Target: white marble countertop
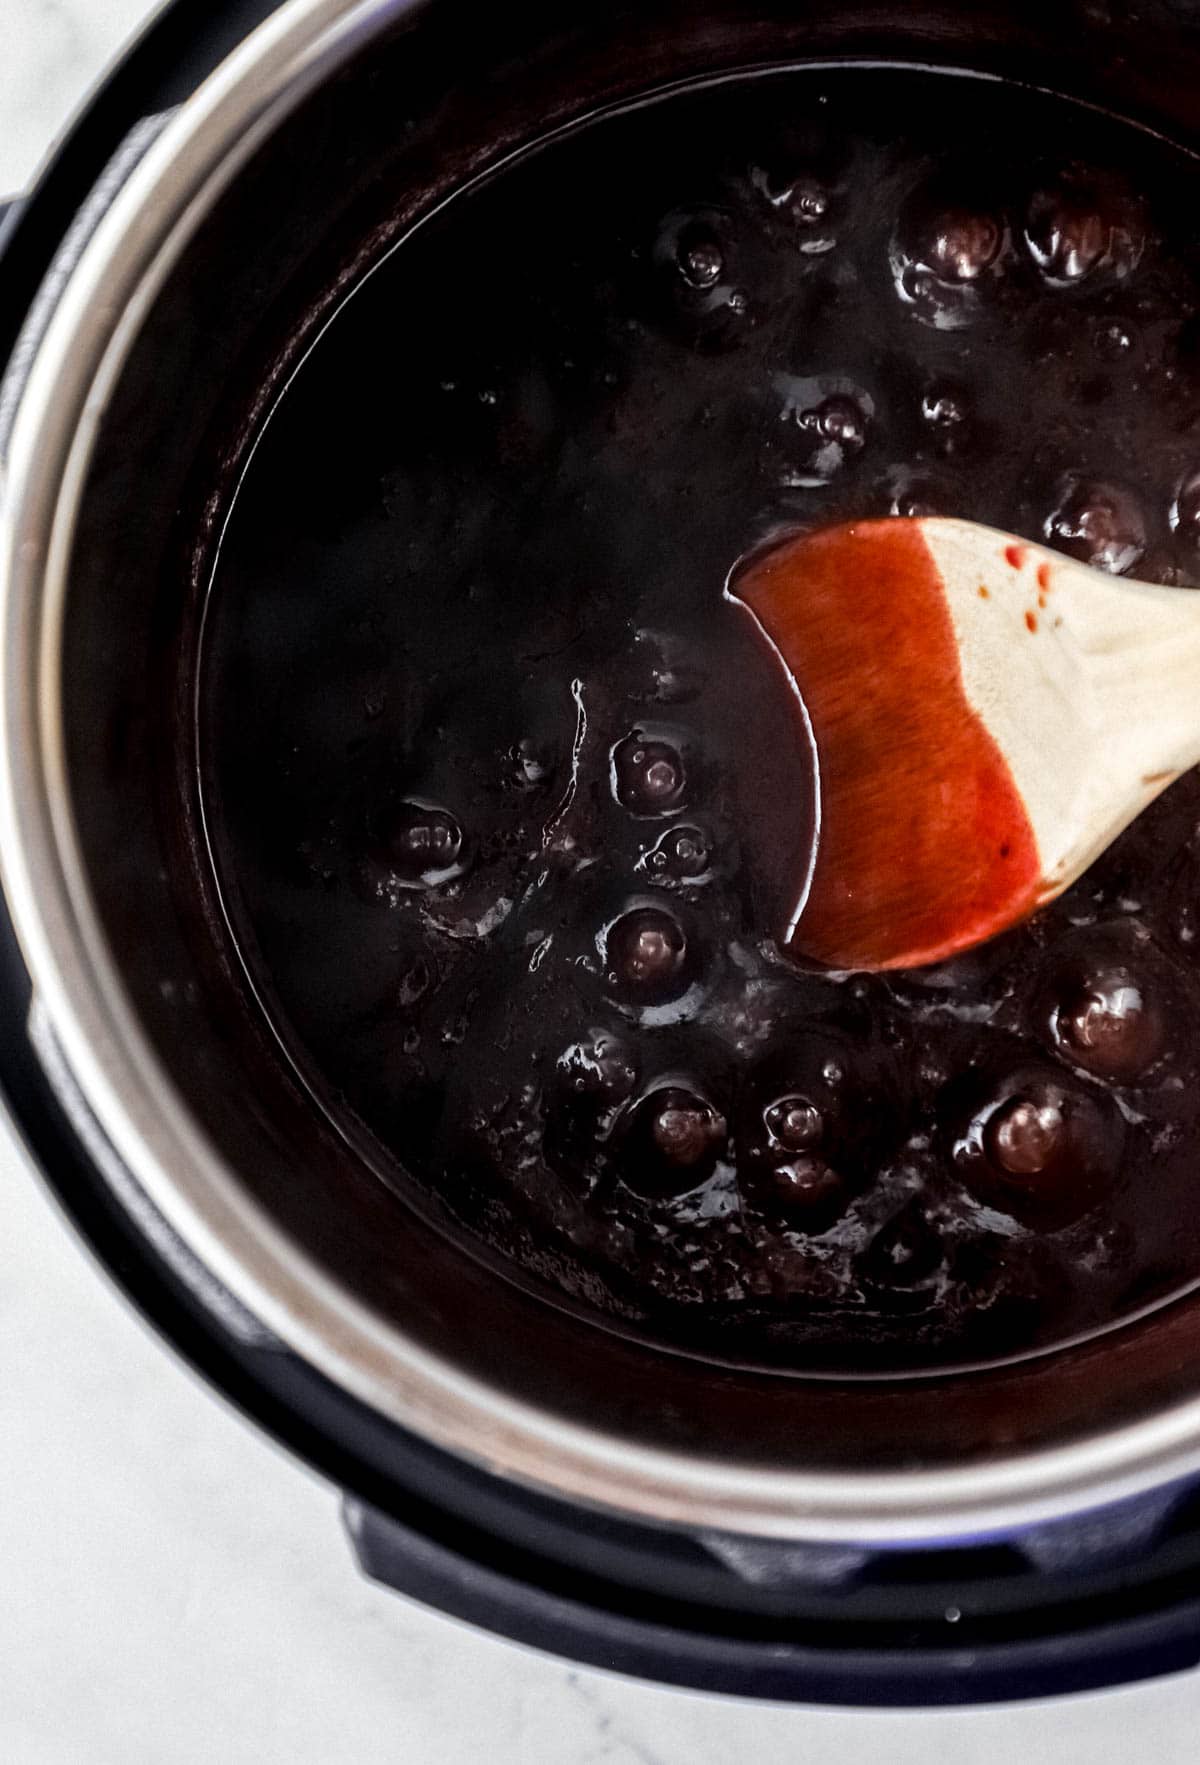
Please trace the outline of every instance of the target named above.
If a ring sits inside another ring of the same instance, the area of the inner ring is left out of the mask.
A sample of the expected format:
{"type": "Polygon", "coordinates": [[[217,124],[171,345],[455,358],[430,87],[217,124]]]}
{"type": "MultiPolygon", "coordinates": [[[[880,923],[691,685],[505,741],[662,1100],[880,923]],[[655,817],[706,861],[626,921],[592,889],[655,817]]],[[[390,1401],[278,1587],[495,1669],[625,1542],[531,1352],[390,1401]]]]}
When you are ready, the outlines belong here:
{"type": "MultiPolygon", "coordinates": [[[[580,1671],[473,1632],[368,1585],[357,1576],[339,1528],[335,1493],[266,1442],[204,1389],[125,1307],[65,1228],[8,1132],[0,1124],[0,1760],[6,1765],[560,1765],[984,1765],[1127,1765],[1134,1753],[1169,1765],[1194,1758],[1200,1723],[1200,1675],[1047,1705],[946,1713],[863,1714],[757,1705],[700,1697],[580,1671]]],[[[141,0],[0,0],[0,191],[19,189],[105,62],[151,9],[141,0]]]]}

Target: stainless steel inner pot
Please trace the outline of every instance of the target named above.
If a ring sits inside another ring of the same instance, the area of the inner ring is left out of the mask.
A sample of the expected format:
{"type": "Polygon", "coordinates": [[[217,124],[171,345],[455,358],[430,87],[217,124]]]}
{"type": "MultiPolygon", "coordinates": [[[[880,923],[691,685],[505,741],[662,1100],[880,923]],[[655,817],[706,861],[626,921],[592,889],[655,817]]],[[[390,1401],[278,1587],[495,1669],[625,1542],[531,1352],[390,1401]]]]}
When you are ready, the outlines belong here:
{"type": "Polygon", "coordinates": [[[5,646],[0,694],[0,870],[35,990],[40,1029],[94,1128],[94,1155],[128,1174],[201,1266],[268,1329],[338,1384],[417,1434],[503,1475],[582,1503],[697,1529],[860,1542],[978,1538],[1115,1499],[1200,1472],[1200,1303],[1190,1298],[1084,1345],[990,1372],[890,1381],[847,1381],[734,1371],[633,1342],[511,1282],[387,1188],[307,1103],[241,996],[195,877],[199,861],[178,806],[191,787],[166,764],[174,703],[169,662],[200,595],[187,535],[220,519],[221,487],[198,485],[192,468],[245,359],[275,359],[275,378],[240,418],[243,447],[307,338],[372,255],[460,181],[541,134],[672,82],[806,60],[906,61],[974,71],[1065,91],[1200,146],[1200,7],[1153,0],[1136,15],[1100,5],[913,6],[702,3],[483,9],[437,0],[289,0],[177,111],[143,125],[105,181],[36,313],[6,389],[10,420],[0,501],[0,581],[5,646]]]}

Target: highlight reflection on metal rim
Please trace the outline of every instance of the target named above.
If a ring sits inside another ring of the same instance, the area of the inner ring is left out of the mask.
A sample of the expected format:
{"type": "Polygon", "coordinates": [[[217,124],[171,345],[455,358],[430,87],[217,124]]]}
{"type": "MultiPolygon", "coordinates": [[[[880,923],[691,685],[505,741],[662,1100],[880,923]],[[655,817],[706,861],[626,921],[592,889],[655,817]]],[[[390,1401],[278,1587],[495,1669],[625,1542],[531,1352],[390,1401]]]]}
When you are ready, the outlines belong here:
{"type": "Polygon", "coordinates": [[[489,1468],[566,1497],[686,1526],[786,1537],[894,1541],[993,1532],[1139,1491],[1200,1469],[1200,1399],[1076,1445],[958,1470],[828,1474],[750,1469],[732,1462],[644,1448],[518,1402],[414,1345],[306,1258],[249,1197],[179,1098],[138,1021],[104,938],[86,880],[69,805],[59,698],[62,619],[74,522],[99,420],[139,325],[192,232],[255,149],[300,100],[374,35],[414,8],[415,0],[291,0],[258,29],[163,129],[110,207],[61,293],[27,379],[13,428],[0,507],[0,612],[6,656],[0,688],[0,872],[36,993],[80,1089],[123,1163],[192,1251],[267,1327],[329,1377],[398,1423],[489,1468]]]}

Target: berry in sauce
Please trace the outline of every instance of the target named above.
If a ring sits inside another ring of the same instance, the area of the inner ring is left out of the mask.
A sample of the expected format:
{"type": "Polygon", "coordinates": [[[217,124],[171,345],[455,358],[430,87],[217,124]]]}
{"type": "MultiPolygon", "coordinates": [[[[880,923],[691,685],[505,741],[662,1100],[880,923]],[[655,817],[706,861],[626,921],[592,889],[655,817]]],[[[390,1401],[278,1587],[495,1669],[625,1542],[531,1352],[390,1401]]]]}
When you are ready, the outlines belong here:
{"type": "Polygon", "coordinates": [[[653,1197],[670,1196],[692,1190],[711,1175],[725,1143],[727,1132],[724,1117],[702,1093],[683,1084],[667,1083],[649,1091],[634,1108],[621,1149],[620,1169],[625,1184],[637,1193],[653,1197]]]}
{"type": "Polygon", "coordinates": [[[974,282],[996,264],[1004,244],[1004,226],[995,215],[941,200],[936,193],[921,191],[907,204],[901,218],[899,238],[902,251],[910,264],[932,273],[941,282],[954,284],[974,282]]]}
{"type": "Polygon", "coordinates": [[[639,861],[639,867],[661,882],[696,883],[708,876],[713,862],[713,847],[708,835],[699,827],[689,824],[676,824],[661,835],[658,841],[639,861]]]}
{"type": "Polygon", "coordinates": [[[635,906],[626,910],[606,928],[604,936],[605,979],[609,987],[624,998],[643,1003],[656,1003],[673,998],[685,989],[689,978],[689,952],[687,936],[678,919],[667,908],[656,906],[635,906]]]}
{"type": "Polygon", "coordinates": [[[780,418],[786,463],[782,475],[783,484],[795,487],[813,487],[827,483],[841,472],[866,447],[873,406],[869,397],[856,389],[826,385],[819,381],[780,377],[778,387],[783,399],[780,418]]]}
{"type": "Polygon", "coordinates": [[[1102,1202],[1119,1169],[1123,1138],[1122,1118],[1115,1107],[1107,1106],[1101,1095],[1054,1068],[1027,1065],[1000,1072],[987,1081],[967,1087],[976,1092],[969,1115],[959,1117],[959,1129],[953,1143],[953,1156],[966,1182],[986,1200],[1016,1216],[1052,1225],[1064,1223],[1102,1202]]]}
{"type": "Polygon", "coordinates": [[[687,798],[687,774],[684,757],[678,745],[637,728],[615,746],[612,757],[612,773],[614,793],[619,803],[633,814],[643,816],[660,816],[670,814],[685,806],[687,798]]]}
{"type": "Polygon", "coordinates": [[[384,840],[386,858],[397,877],[407,884],[426,885],[442,881],[452,875],[460,863],[464,844],[462,830],[454,816],[447,810],[429,802],[414,800],[401,804],[388,822],[384,840]]]}
{"type": "Polygon", "coordinates": [[[763,1123],[768,1146],[785,1154],[806,1151],[818,1144],[825,1129],[820,1110],[803,1094],[791,1094],[776,1099],[767,1105],[763,1112],[763,1123]]]}
{"type": "Polygon", "coordinates": [[[759,1199],[769,1211],[773,1207],[790,1223],[812,1232],[818,1232],[841,1212],[847,1197],[847,1186],[843,1178],[822,1159],[812,1154],[799,1154],[773,1166],[759,1183],[759,1199]]]}

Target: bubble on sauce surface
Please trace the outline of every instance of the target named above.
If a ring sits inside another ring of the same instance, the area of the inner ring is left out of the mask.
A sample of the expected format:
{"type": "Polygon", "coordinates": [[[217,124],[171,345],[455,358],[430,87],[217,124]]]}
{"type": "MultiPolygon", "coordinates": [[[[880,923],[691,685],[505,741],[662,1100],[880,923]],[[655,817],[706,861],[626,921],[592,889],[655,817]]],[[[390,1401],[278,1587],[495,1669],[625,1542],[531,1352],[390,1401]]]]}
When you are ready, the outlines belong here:
{"type": "Polygon", "coordinates": [[[790,488],[812,488],[828,483],[865,449],[875,406],[869,395],[850,381],[836,376],[804,377],[777,374],[772,385],[779,402],[779,433],[775,443],[784,458],[779,480],[790,488]]]}
{"type": "Polygon", "coordinates": [[[572,1044],[557,1058],[558,1079],[572,1094],[596,1099],[606,1106],[612,1106],[624,1101],[637,1085],[638,1061],[626,1043],[609,1031],[593,1030],[582,1040],[572,1044]]]}
{"type": "Polygon", "coordinates": [[[818,178],[808,175],[796,179],[778,206],[782,207],[795,226],[795,242],[800,253],[806,256],[820,256],[836,248],[837,237],[834,225],[834,192],[818,178]]]}
{"type": "Polygon", "coordinates": [[[736,279],[737,240],[734,217],[723,209],[674,209],[660,221],[650,256],[659,281],[661,311],[668,322],[686,340],[703,349],[722,349],[736,343],[750,316],[750,303],[746,290],[736,279]]]}
{"type": "Polygon", "coordinates": [[[1065,473],[1055,488],[1053,506],[1043,522],[1043,534],[1050,545],[1083,563],[1114,575],[1131,570],[1143,556],[1146,546],[1146,524],[1139,504],[1133,493],[1119,485],[1074,473],[1065,473]]]}
{"type": "Polygon", "coordinates": [[[638,869],[663,885],[695,885],[708,879],[713,870],[714,856],[713,841],[701,827],[686,823],[673,826],[665,831],[653,847],[638,859],[638,869]]]}
{"type": "Polygon", "coordinates": [[[930,518],[945,515],[953,511],[954,498],[948,487],[930,475],[900,465],[890,472],[885,483],[886,513],[908,519],[930,518]]]}
{"type": "Polygon", "coordinates": [[[1007,227],[1002,217],[934,186],[918,187],[903,204],[888,252],[894,286],[900,299],[917,320],[937,330],[957,330],[970,323],[979,308],[981,287],[1001,272],[1008,244],[1007,227]]]}
{"type": "MultiPolygon", "coordinates": [[[[824,1074],[810,1086],[822,1097],[824,1109],[802,1090],[778,1090],[777,1084],[760,1080],[749,1107],[750,1119],[739,1136],[739,1182],[747,1200],[769,1215],[778,1215],[795,1228],[812,1233],[824,1232],[843,1211],[854,1190],[836,1164],[837,1149],[852,1158],[853,1150],[840,1126],[844,1100],[835,1094],[844,1081],[824,1074]]],[[[833,1063],[824,1062],[832,1072],[833,1063]]]]}
{"type": "Polygon", "coordinates": [[[768,223],[776,225],[780,242],[807,258],[819,258],[834,248],[845,226],[851,174],[847,144],[816,128],[803,125],[792,139],[761,139],[747,178],[768,223]]]}
{"type": "Polygon", "coordinates": [[[961,450],[971,439],[973,428],[971,395],[963,382],[951,379],[939,379],[928,385],[921,399],[920,416],[927,436],[940,455],[949,456],[961,450]]]}
{"type": "Polygon", "coordinates": [[[777,1045],[759,1059],[744,1084],[736,1118],[736,1141],[739,1178],[745,1177],[749,1190],[771,1191],[770,1171],[799,1157],[813,1155],[837,1174],[848,1195],[870,1177],[888,1134],[888,1107],[895,1102],[881,1053],[862,1046],[830,1025],[811,1024],[777,1032],[777,1045]]]}
{"type": "Polygon", "coordinates": [[[1050,1046],[1065,1060],[1098,1079],[1126,1087],[1148,1083],[1194,1019],[1187,987],[1169,959],[1141,923],[1122,922],[1093,926],[1067,937],[1048,951],[1036,1009],[1050,1046]]]}
{"type": "Polygon", "coordinates": [[[1006,242],[1006,228],[1000,216],[951,199],[939,191],[927,187],[914,192],[903,205],[897,228],[897,246],[906,263],[928,272],[945,284],[973,283],[998,264],[1006,242]]]}
{"type": "Polygon", "coordinates": [[[756,1180],[758,1201],[769,1211],[776,1211],[793,1227],[815,1234],[825,1232],[844,1209],[848,1195],[847,1186],[840,1174],[816,1154],[800,1154],[773,1166],[756,1180]]]}
{"type": "Polygon", "coordinates": [[[680,272],[691,287],[698,289],[710,288],[720,280],[724,267],[724,254],[716,238],[708,230],[695,227],[684,231],[677,244],[676,254],[680,272]]]}

